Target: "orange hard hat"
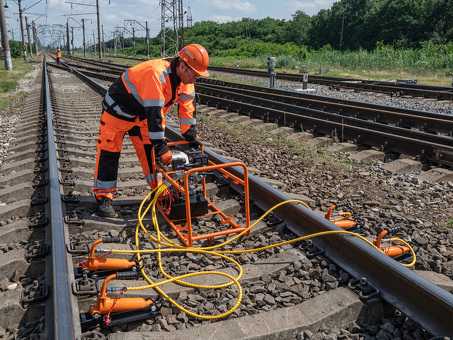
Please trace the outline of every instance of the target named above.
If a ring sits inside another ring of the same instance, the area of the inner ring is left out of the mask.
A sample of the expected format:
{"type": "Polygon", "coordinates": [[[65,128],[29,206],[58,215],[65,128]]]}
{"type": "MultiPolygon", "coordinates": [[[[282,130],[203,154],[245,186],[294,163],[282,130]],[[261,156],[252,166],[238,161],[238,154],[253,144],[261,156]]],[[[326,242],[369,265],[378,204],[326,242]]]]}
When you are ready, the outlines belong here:
{"type": "Polygon", "coordinates": [[[209,76],[207,69],[209,62],[209,56],[207,52],[204,47],[198,44],[190,44],[185,46],[182,50],[178,52],[179,57],[185,61],[187,65],[191,67],[199,76],[205,76],[205,77],[209,76]]]}

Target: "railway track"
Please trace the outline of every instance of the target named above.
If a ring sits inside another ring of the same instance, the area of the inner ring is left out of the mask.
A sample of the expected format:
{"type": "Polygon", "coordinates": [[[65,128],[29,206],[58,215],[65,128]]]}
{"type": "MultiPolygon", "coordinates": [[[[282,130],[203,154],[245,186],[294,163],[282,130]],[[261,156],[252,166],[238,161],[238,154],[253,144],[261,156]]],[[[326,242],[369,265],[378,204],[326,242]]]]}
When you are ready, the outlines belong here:
{"type": "MultiPolygon", "coordinates": [[[[391,96],[400,97],[407,96],[407,97],[432,99],[453,101],[453,88],[451,87],[416,84],[405,82],[384,82],[364,79],[360,80],[349,78],[334,77],[318,75],[309,75],[308,79],[308,83],[327,86],[332,90],[339,90],[344,89],[349,90],[387,94],[391,96]]],[[[249,70],[245,69],[210,66],[209,70],[217,72],[268,78],[270,74],[266,71],[249,70]]],[[[94,65],[103,65],[103,67],[112,71],[120,70],[130,66],[124,65],[112,65],[112,63],[82,58],[73,58],[94,65]]],[[[285,80],[299,83],[303,83],[303,74],[278,73],[277,78],[281,80],[285,80]]],[[[123,58],[140,62],[144,61],[143,59],[131,58],[123,58]]]]}
{"type": "MultiPolygon", "coordinates": [[[[452,87],[447,87],[413,84],[398,82],[382,82],[370,80],[363,80],[315,75],[309,75],[308,80],[309,83],[328,86],[333,90],[348,89],[352,89],[357,92],[361,91],[381,93],[387,94],[393,96],[405,96],[427,98],[431,98],[441,100],[453,100],[453,91],[452,87]]],[[[239,69],[219,67],[211,67],[208,68],[213,71],[223,72],[227,73],[244,74],[261,77],[270,77],[266,71],[260,71],[239,69]]],[[[278,79],[293,81],[303,83],[303,74],[298,74],[278,73],[277,76],[278,79]]]]}
{"type": "MultiPolygon", "coordinates": [[[[91,194],[99,109],[103,87],[99,84],[84,85],[72,74],[58,68],[51,68],[49,72],[43,72],[42,83],[49,77],[48,91],[39,92],[40,80],[36,85],[37,89],[27,97],[21,127],[37,137],[26,136],[16,140],[1,170],[3,187],[0,200],[8,202],[1,214],[3,243],[12,244],[2,255],[0,272],[8,279],[10,290],[2,291],[2,310],[8,317],[1,326],[13,337],[14,329],[23,337],[33,334],[45,334],[46,338],[76,338],[82,336],[94,338],[128,339],[139,336],[167,339],[217,334],[219,338],[248,338],[252,336],[294,338],[298,334],[340,328],[346,330],[351,322],[370,324],[383,317],[382,308],[393,310],[393,318],[408,327],[407,315],[421,325],[410,330],[424,337],[451,334],[453,304],[451,295],[360,240],[335,234],[313,240],[269,249],[259,253],[239,254],[232,256],[243,265],[244,273],[241,282],[243,291],[241,305],[228,317],[215,322],[201,321],[173,307],[152,290],[139,290],[122,293],[137,298],[152,298],[154,310],[147,310],[148,321],[133,320],[137,315],[112,316],[112,326],[101,329],[93,326],[102,320],[86,321],[87,312],[95,300],[103,280],[94,280],[97,274],[75,280],[80,262],[87,258],[87,251],[95,240],[104,239],[103,249],[134,250],[138,208],[148,191],[131,144],[126,139],[122,154],[118,197],[114,203],[118,218],[100,218],[95,215],[95,201],[91,194]],[[20,303],[17,295],[22,291],[31,292],[32,301],[20,303]],[[74,285],[82,289],[73,294],[74,285]],[[26,249],[31,256],[24,260],[26,249]],[[21,323],[17,328],[7,326],[21,323]],[[28,242],[15,242],[19,238],[28,242]]],[[[302,205],[288,204],[277,209],[274,216],[258,223],[250,235],[239,242],[225,246],[226,250],[254,248],[322,231],[340,230],[334,225],[302,205]]],[[[190,311],[208,316],[218,315],[232,309],[240,295],[236,286],[204,290],[170,283],[163,288],[170,297],[177,300],[190,311]]],[[[238,271],[212,255],[178,253],[164,257],[163,262],[171,275],[179,275],[204,269],[223,270],[235,276],[238,271]]],[[[227,213],[244,223],[246,219],[244,195],[214,173],[208,186],[209,197],[227,213]]],[[[250,175],[251,214],[252,224],[263,213],[289,197],[250,175]]],[[[158,269],[155,255],[143,255],[144,269],[159,281],[165,279],[158,269]]],[[[197,234],[219,228],[219,220],[208,218],[195,225],[197,234]]],[[[157,247],[139,230],[138,237],[141,249],[153,249],[157,247]]],[[[127,287],[145,284],[144,279],[115,281],[114,286],[127,287]]],[[[206,148],[205,152],[213,163],[219,164],[231,162],[206,148]]],[[[158,222],[167,236],[177,243],[176,234],[160,217],[158,222]]],[[[169,128],[168,139],[179,140],[177,130],[169,128]]],[[[241,177],[245,171],[236,167],[231,170],[233,175],[241,177]]],[[[196,282],[204,283],[206,278],[193,277],[196,282]]],[[[152,225],[150,218],[146,216],[145,224],[152,225]]],[[[224,283],[217,278],[212,284],[224,283]]],[[[125,255],[112,254],[121,258],[125,255]]]]}
{"type": "Polygon", "coordinates": [[[416,156],[422,161],[431,161],[435,163],[452,166],[453,162],[453,148],[452,129],[453,118],[449,116],[396,108],[383,107],[316,96],[300,95],[287,91],[272,91],[258,87],[239,85],[235,83],[218,82],[207,79],[203,79],[197,87],[201,103],[242,113],[269,123],[291,127],[301,131],[307,130],[318,136],[331,136],[342,142],[348,141],[366,147],[377,147],[386,152],[416,156]]]}
{"type": "MultiPolygon", "coordinates": [[[[399,158],[401,154],[415,157],[425,163],[432,163],[450,167],[453,163],[453,131],[452,116],[395,107],[389,107],[377,105],[280,90],[202,78],[197,83],[198,95],[201,103],[239,112],[266,122],[291,127],[302,131],[307,130],[316,136],[331,136],[340,142],[352,142],[362,148],[375,147],[388,154],[391,159],[399,158]]],[[[127,66],[112,66],[107,63],[101,63],[102,68],[95,72],[96,68],[83,66],[89,71],[82,71],[85,75],[112,82],[127,66]]],[[[80,59],[85,63],[93,65],[97,62],[80,59]]]]}

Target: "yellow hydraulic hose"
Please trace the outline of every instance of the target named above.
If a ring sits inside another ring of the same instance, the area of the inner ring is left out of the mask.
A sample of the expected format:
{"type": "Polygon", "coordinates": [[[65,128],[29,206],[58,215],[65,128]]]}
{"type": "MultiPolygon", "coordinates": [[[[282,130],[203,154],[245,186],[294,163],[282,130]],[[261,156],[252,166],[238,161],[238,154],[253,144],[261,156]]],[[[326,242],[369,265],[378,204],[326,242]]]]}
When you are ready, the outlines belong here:
{"type": "MultiPolygon", "coordinates": [[[[163,183],[148,194],[141,203],[138,214],[138,220],[135,235],[136,250],[111,250],[112,253],[132,253],[137,254],[137,259],[141,266],[141,273],[149,285],[138,287],[125,287],[128,291],[148,289],[153,288],[178,309],[193,317],[208,320],[222,318],[232,313],[240,304],[242,297],[242,288],[238,280],[242,277],[243,271],[241,265],[236,261],[224,254],[237,254],[255,252],[264,250],[316,237],[337,234],[344,234],[358,238],[375,248],[381,251],[382,250],[362,236],[355,233],[343,230],[321,232],[309,235],[267,246],[247,250],[213,251],[213,249],[219,248],[237,239],[247,232],[252,228],[271,212],[284,204],[293,203],[301,204],[310,209],[304,202],[297,200],[290,200],[282,202],[276,205],[263,214],[259,219],[243,231],[230,239],[220,244],[213,246],[200,248],[182,246],[171,241],[160,232],[157,219],[156,206],[159,197],[168,187],[163,183]],[[211,316],[197,314],[190,311],[181,306],[164,292],[159,286],[169,283],[173,282],[193,288],[208,289],[215,289],[228,287],[234,284],[238,287],[238,300],[232,308],[226,312],[219,315],[211,316]],[[238,276],[235,278],[228,274],[218,271],[206,271],[187,274],[173,277],[166,273],[162,265],[162,259],[161,257],[163,252],[190,252],[218,256],[234,264],[238,270],[238,276]],[[167,280],[156,283],[151,280],[145,272],[141,262],[141,254],[148,254],[151,253],[157,253],[160,272],[167,278],[167,280]],[[199,275],[218,275],[226,277],[231,281],[226,283],[217,285],[200,285],[187,282],[182,280],[190,277],[199,275]],[[148,250],[139,250],[139,243],[138,234],[140,227],[146,235],[158,244],[158,249],[148,250]],[[143,220],[151,207],[151,215],[154,227],[157,234],[157,238],[151,235],[143,224],[143,220]],[[154,193],[154,196],[142,214],[145,203],[154,193]]],[[[400,242],[407,246],[412,254],[413,260],[410,264],[403,264],[403,266],[409,267],[414,265],[416,260],[415,252],[409,244],[403,240],[396,238],[390,240],[400,242]]]]}

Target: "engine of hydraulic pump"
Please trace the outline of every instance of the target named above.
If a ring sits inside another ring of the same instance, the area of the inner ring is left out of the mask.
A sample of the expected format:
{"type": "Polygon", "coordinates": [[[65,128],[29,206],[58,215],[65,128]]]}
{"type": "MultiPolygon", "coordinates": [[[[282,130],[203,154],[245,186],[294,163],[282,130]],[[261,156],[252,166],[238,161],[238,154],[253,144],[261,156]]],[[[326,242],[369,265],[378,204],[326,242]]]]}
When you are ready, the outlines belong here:
{"type": "MultiPolygon", "coordinates": [[[[188,178],[190,210],[192,217],[202,216],[208,213],[208,202],[203,194],[203,190],[199,188],[201,182],[206,176],[202,168],[208,165],[208,156],[197,149],[183,150],[176,150],[172,150],[173,157],[171,166],[164,167],[164,170],[168,172],[174,180],[179,182],[182,187],[184,186],[185,175],[187,171],[191,169],[200,168],[200,171],[192,172],[188,178]]],[[[168,217],[173,220],[177,220],[186,218],[186,198],[184,194],[178,190],[170,188],[166,193],[160,205],[164,207],[168,217]]]]}

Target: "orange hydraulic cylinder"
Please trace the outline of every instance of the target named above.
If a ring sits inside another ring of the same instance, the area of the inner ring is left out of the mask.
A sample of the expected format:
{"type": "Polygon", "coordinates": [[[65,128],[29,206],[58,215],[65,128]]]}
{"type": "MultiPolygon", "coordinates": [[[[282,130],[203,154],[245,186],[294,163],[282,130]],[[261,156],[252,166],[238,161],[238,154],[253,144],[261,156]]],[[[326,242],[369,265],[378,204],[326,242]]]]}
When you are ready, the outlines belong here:
{"type": "Polygon", "coordinates": [[[336,225],[343,229],[344,229],[350,228],[356,225],[356,222],[349,220],[335,220],[337,221],[333,221],[336,225]]]}
{"type": "Polygon", "coordinates": [[[82,267],[82,271],[87,270],[91,271],[106,270],[111,270],[131,268],[132,266],[136,265],[136,261],[131,261],[124,259],[107,258],[99,257],[92,257],[90,256],[87,261],[84,261],[81,266],[82,267]]]}
{"type": "Polygon", "coordinates": [[[395,257],[406,253],[410,251],[408,247],[399,245],[394,245],[396,246],[385,247],[380,249],[385,253],[385,254],[391,257],[395,257]]]}
{"type": "Polygon", "coordinates": [[[103,242],[103,239],[97,239],[93,244],[91,248],[90,253],[88,260],[81,262],[82,271],[89,270],[87,271],[110,270],[130,268],[135,265],[136,265],[136,261],[131,261],[124,259],[117,259],[107,258],[96,256],[94,254],[96,250],[96,245],[103,242]]]}
{"type": "Polygon", "coordinates": [[[325,215],[325,218],[332,222],[341,228],[344,229],[350,228],[356,225],[356,222],[349,220],[350,216],[351,218],[351,213],[347,212],[342,212],[336,215],[332,216],[332,211],[337,207],[336,205],[332,205],[328,210],[325,215]]]}
{"type": "Polygon", "coordinates": [[[151,299],[147,300],[140,298],[111,298],[106,296],[107,284],[110,280],[118,278],[116,274],[112,274],[105,279],[101,288],[100,293],[95,304],[90,307],[90,313],[92,316],[96,313],[99,313],[100,315],[104,315],[110,312],[120,312],[134,310],[149,307],[153,302],[151,299]]]}
{"type": "Polygon", "coordinates": [[[151,299],[147,300],[140,298],[121,298],[117,299],[106,296],[99,296],[95,305],[90,306],[90,313],[92,316],[96,313],[99,313],[100,315],[104,315],[110,312],[120,312],[127,311],[149,307],[153,302],[151,299]]]}
{"type": "Polygon", "coordinates": [[[400,245],[396,245],[387,247],[381,247],[381,242],[383,237],[388,234],[388,230],[383,230],[378,236],[376,240],[372,242],[376,247],[380,248],[384,253],[390,257],[395,257],[406,253],[410,251],[408,247],[400,245]]]}

